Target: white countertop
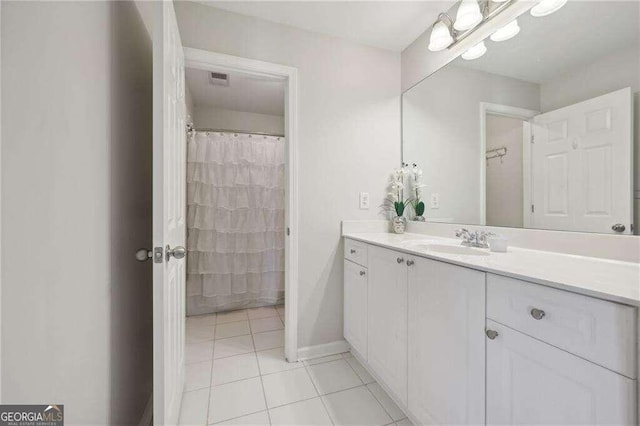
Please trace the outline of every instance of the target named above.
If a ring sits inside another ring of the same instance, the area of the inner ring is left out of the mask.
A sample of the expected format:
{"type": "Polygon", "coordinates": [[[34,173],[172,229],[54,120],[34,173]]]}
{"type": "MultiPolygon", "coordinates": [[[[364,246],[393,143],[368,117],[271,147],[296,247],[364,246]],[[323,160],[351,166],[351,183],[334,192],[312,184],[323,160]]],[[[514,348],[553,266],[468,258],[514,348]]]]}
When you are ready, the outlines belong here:
{"type": "Polygon", "coordinates": [[[378,232],[380,233],[345,233],[343,237],[423,257],[442,261],[483,271],[511,277],[590,296],[640,307],[640,264],[627,262],[510,247],[507,253],[492,253],[488,256],[460,255],[413,249],[402,244],[412,240],[436,240],[448,243],[459,243],[459,240],[438,237],[422,234],[395,234],[378,232]]]}

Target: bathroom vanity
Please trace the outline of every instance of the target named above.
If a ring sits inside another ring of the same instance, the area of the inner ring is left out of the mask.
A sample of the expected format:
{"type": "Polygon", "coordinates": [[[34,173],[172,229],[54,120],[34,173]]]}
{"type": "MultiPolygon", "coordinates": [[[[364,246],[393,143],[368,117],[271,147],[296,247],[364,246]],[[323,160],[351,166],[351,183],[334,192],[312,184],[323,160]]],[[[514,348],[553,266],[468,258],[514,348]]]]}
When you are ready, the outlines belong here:
{"type": "Polygon", "coordinates": [[[630,263],[514,248],[505,253],[461,247],[459,241],[419,234],[353,233],[344,235],[344,335],[354,354],[387,391],[415,424],[602,424],[635,425],[638,418],[638,307],[640,303],[640,265],[630,263]]]}

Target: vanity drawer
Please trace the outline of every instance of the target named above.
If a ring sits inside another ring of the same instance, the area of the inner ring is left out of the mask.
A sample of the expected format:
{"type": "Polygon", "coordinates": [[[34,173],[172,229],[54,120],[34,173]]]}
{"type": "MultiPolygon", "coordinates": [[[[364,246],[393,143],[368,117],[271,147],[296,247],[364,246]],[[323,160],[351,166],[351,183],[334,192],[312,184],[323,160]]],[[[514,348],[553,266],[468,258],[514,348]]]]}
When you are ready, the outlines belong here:
{"type": "Polygon", "coordinates": [[[493,320],[631,378],[636,378],[637,318],[636,309],[632,307],[506,277],[487,274],[487,317],[493,320]]]}
{"type": "Polygon", "coordinates": [[[345,239],[344,248],[344,258],[349,260],[364,267],[367,267],[367,244],[352,240],[348,239],[345,239]]]}

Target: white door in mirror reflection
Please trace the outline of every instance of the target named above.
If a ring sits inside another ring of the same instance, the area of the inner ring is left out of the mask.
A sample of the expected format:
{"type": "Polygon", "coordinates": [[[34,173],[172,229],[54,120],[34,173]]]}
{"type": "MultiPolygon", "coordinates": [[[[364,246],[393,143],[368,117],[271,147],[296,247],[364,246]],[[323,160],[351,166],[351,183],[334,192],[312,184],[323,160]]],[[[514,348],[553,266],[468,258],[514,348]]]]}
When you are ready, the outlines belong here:
{"type": "Polygon", "coordinates": [[[532,198],[531,227],[535,228],[606,233],[614,233],[612,226],[619,223],[625,225],[625,233],[630,233],[632,220],[632,97],[630,87],[536,116],[533,120],[533,142],[531,146],[532,198]]]}

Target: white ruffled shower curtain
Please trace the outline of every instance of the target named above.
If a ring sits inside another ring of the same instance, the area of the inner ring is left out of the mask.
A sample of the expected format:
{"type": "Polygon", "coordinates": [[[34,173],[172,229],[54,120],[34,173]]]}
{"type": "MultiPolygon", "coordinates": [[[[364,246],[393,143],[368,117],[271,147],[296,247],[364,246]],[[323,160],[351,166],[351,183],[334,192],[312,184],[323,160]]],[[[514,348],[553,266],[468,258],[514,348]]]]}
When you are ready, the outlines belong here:
{"type": "Polygon", "coordinates": [[[187,241],[189,254],[187,258],[187,315],[193,315],[281,303],[284,299],[284,138],[240,133],[192,132],[188,139],[187,178],[187,241]]]}

